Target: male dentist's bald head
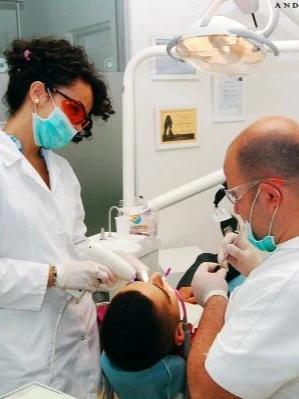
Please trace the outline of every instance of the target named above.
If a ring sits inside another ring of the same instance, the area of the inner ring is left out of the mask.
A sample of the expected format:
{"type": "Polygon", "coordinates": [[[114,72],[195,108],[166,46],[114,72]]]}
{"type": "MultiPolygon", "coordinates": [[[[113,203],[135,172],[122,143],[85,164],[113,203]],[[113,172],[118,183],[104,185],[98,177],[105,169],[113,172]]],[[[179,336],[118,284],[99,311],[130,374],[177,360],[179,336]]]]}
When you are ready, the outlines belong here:
{"type": "Polygon", "coordinates": [[[284,177],[299,176],[299,124],[290,118],[274,116],[261,119],[251,125],[242,132],[231,144],[227,152],[224,168],[229,164],[231,160],[235,161],[235,166],[245,178],[256,179],[267,177],[284,177]]]}
{"type": "Polygon", "coordinates": [[[224,164],[224,170],[229,188],[256,181],[261,181],[256,186],[249,189],[235,205],[235,211],[241,215],[244,220],[249,220],[253,204],[256,199],[253,217],[256,237],[264,237],[268,232],[269,227],[274,211],[278,208],[277,215],[272,229],[277,242],[282,242],[295,236],[299,235],[299,126],[297,122],[285,117],[274,116],[261,119],[248,127],[232,142],[227,151],[224,164]]]}

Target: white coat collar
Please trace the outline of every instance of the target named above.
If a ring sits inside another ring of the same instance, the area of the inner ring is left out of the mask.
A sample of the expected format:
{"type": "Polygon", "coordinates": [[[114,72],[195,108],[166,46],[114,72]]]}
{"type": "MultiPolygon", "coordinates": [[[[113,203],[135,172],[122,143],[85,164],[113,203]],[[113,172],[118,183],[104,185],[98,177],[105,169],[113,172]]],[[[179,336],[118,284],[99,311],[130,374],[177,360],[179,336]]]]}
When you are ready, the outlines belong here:
{"type": "Polygon", "coordinates": [[[297,236],[280,244],[278,244],[277,249],[299,249],[299,236],[297,236]]]}
{"type": "MultiPolygon", "coordinates": [[[[21,172],[29,176],[37,183],[42,187],[47,190],[49,189],[43,180],[34,168],[30,164],[19,150],[16,145],[11,139],[8,134],[0,130],[0,162],[2,161],[8,168],[18,161],[21,161],[21,172]]],[[[61,171],[59,167],[53,159],[55,155],[49,150],[45,150],[44,152],[46,159],[48,169],[50,178],[51,191],[55,191],[55,190],[58,185],[61,171]]]]}
{"type": "Polygon", "coordinates": [[[271,253],[267,253],[267,255],[259,266],[257,267],[249,274],[248,279],[251,279],[268,269],[273,267],[273,265],[271,261],[272,257],[274,257],[278,254],[280,254],[284,252],[284,250],[297,250],[298,252],[299,246],[299,236],[297,236],[293,238],[282,243],[277,245],[277,249],[271,253]]]}
{"type": "Polygon", "coordinates": [[[5,132],[1,131],[0,132],[0,159],[6,166],[10,166],[19,160],[21,160],[23,156],[22,155],[18,149],[15,144],[11,139],[5,132]]]}

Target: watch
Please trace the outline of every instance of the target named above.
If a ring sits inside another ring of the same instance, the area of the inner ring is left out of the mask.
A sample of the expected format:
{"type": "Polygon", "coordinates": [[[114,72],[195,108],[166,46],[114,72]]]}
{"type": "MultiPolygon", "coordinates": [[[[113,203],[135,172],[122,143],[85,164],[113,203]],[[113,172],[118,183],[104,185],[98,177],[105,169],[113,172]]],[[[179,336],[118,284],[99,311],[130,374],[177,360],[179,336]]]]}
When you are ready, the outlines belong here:
{"type": "Polygon", "coordinates": [[[56,277],[55,286],[59,288],[64,289],[65,287],[65,282],[64,278],[63,273],[60,272],[59,268],[55,267],[56,271],[56,277]]]}
{"type": "Polygon", "coordinates": [[[52,265],[49,266],[50,270],[50,274],[53,280],[53,286],[56,286],[57,280],[57,270],[56,266],[52,265]]]}

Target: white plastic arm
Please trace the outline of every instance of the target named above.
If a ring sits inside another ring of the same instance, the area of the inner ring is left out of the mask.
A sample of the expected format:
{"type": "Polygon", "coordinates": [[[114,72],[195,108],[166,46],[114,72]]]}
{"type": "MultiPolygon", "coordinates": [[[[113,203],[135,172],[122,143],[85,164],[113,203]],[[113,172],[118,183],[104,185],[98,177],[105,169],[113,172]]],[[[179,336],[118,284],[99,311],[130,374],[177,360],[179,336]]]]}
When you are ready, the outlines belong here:
{"type": "Polygon", "coordinates": [[[166,45],[158,45],[156,46],[152,46],[138,52],[129,62],[124,73],[123,86],[123,164],[123,196],[124,204],[128,204],[136,195],[136,178],[135,174],[136,168],[135,133],[135,104],[134,100],[135,74],[136,69],[143,61],[158,55],[167,55],[166,45]]]}
{"type": "Polygon", "coordinates": [[[212,18],[216,13],[221,4],[225,2],[227,0],[214,0],[210,5],[202,17],[200,21],[199,26],[203,27],[208,25],[210,22],[212,18]]]}
{"type": "Polygon", "coordinates": [[[284,41],[274,41],[273,44],[278,48],[280,53],[295,53],[299,52],[299,40],[288,40],[284,41]]]}
{"type": "Polygon", "coordinates": [[[272,0],[266,0],[268,4],[269,12],[270,13],[269,20],[266,26],[263,30],[256,32],[257,33],[267,38],[272,34],[276,27],[279,21],[279,19],[280,13],[278,8],[275,8],[273,4],[272,5],[272,0]]]}
{"type": "MultiPolygon", "coordinates": [[[[226,0],[214,0],[210,5],[202,17],[199,26],[203,27],[208,25],[210,22],[212,18],[216,13],[219,8],[226,0]]],[[[246,14],[249,14],[257,12],[259,8],[259,0],[234,0],[236,4],[241,11],[246,14]]]]}
{"type": "Polygon", "coordinates": [[[217,171],[212,173],[184,185],[175,189],[165,193],[157,197],[152,199],[148,202],[148,206],[151,210],[156,211],[161,210],[170,206],[178,203],[186,199],[203,192],[213,187],[223,183],[226,179],[222,170],[217,171]]]}
{"type": "MultiPolygon", "coordinates": [[[[267,2],[269,10],[269,20],[266,26],[263,30],[258,31],[257,33],[263,36],[268,37],[272,34],[278,23],[279,19],[279,9],[275,8],[273,4],[272,5],[272,0],[263,0],[267,2]]],[[[234,1],[238,7],[243,13],[248,14],[254,13],[258,11],[259,7],[259,0],[234,0],[234,1]]],[[[214,0],[209,7],[203,16],[200,21],[199,26],[207,26],[210,22],[212,18],[216,13],[221,4],[227,0],[214,0]]]]}

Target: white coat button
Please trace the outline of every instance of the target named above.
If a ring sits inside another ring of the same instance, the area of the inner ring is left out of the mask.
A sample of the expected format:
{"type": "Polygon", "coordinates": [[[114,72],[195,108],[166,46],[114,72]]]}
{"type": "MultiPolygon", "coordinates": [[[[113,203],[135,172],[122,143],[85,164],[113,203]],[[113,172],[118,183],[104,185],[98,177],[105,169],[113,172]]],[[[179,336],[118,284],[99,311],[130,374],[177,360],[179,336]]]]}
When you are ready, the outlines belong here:
{"type": "Polygon", "coordinates": [[[81,335],[80,339],[83,341],[86,340],[86,336],[85,335],[81,335]]]}

